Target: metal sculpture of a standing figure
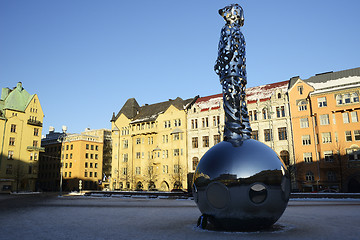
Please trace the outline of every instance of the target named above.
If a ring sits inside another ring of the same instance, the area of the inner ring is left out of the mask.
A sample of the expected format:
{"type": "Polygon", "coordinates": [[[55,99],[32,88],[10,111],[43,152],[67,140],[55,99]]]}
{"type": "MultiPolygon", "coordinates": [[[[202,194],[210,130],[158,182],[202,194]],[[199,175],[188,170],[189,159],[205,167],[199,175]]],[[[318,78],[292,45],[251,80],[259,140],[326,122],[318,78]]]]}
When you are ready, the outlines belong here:
{"type": "Polygon", "coordinates": [[[243,10],[241,6],[237,4],[233,4],[219,10],[219,14],[225,19],[226,23],[222,29],[218,50],[218,57],[214,68],[216,73],[218,74],[222,85],[224,110],[225,112],[225,119],[224,140],[237,144],[241,143],[242,140],[249,139],[251,136],[251,130],[245,97],[246,97],[245,89],[247,81],[246,76],[245,41],[244,37],[240,30],[244,23],[244,19],[243,10]]]}

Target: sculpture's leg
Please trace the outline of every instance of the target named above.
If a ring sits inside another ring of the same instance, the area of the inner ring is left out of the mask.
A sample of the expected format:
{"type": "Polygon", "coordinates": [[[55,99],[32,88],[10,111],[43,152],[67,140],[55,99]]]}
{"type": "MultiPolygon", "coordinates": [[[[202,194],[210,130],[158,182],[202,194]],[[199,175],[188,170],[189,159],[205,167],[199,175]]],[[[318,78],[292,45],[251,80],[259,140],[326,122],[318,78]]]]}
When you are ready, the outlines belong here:
{"type": "Polygon", "coordinates": [[[223,92],[223,96],[225,119],[224,140],[241,140],[242,136],[242,131],[243,127],[241,121],[241,107],[240,109],[241,101],[241,97],[240,92],[241,90],[239,84],[235,84],[238,80],[237,77],[233,77],[226,78],[222,80],[223,92]]]}

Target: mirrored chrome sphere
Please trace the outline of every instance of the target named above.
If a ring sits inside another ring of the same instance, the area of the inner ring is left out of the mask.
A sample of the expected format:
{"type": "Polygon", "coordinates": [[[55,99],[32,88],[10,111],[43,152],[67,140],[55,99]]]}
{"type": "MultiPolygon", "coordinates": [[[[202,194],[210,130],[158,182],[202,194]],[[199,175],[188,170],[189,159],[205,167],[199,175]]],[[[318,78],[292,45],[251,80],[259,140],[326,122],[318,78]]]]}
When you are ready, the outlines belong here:
{"type": "Polygon", "coordinates": [[[193,187],[194,199],[203,215],[207,216],[209,221],[217,227],[226,230],[232,230],[249,231],[263,229],[271,226],[281,217],[287,205],[290,194],[290,181],[289,174],[286,167],[275,152],[268,146],[258,141],[252,139],[243,140],[239,145],[226,141],[221,142],[213,147],[203,156],[198,165],[194,177],[194,183],[193,187]]]}

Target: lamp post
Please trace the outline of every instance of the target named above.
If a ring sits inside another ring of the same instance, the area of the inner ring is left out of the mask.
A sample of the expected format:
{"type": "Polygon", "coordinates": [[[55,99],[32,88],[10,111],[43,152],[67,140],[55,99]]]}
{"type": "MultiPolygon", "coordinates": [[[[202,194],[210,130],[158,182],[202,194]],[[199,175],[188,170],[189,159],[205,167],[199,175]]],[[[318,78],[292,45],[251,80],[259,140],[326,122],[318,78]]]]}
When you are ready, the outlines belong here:
{"type": "Polygon", "coordinates": [[[61,147],[60,162],[60,177],[59,192],[59,196],[62,196],[63,180],[63,150],[65,148],[63,144],[65,141],[66,136],[66,132],[64,131],[62,135],[59,137],[58,137],[57,141],[61,143],[61,147]]]}

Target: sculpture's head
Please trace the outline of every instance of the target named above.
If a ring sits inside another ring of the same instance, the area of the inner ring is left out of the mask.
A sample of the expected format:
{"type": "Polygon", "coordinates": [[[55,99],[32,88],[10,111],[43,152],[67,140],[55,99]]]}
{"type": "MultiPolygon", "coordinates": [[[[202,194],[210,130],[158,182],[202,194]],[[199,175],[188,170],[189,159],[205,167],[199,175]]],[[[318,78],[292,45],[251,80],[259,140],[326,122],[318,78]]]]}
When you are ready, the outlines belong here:
{"type": "Polygon", "coordinates": [[[232,4],[230,5],[225,7],[219,10],[219,14],[224,18],[226,22],[230,24],[234,24],[242,26],[244,25],[244,15],[243,10],[241,6],[237,4],[232,4]]]}

